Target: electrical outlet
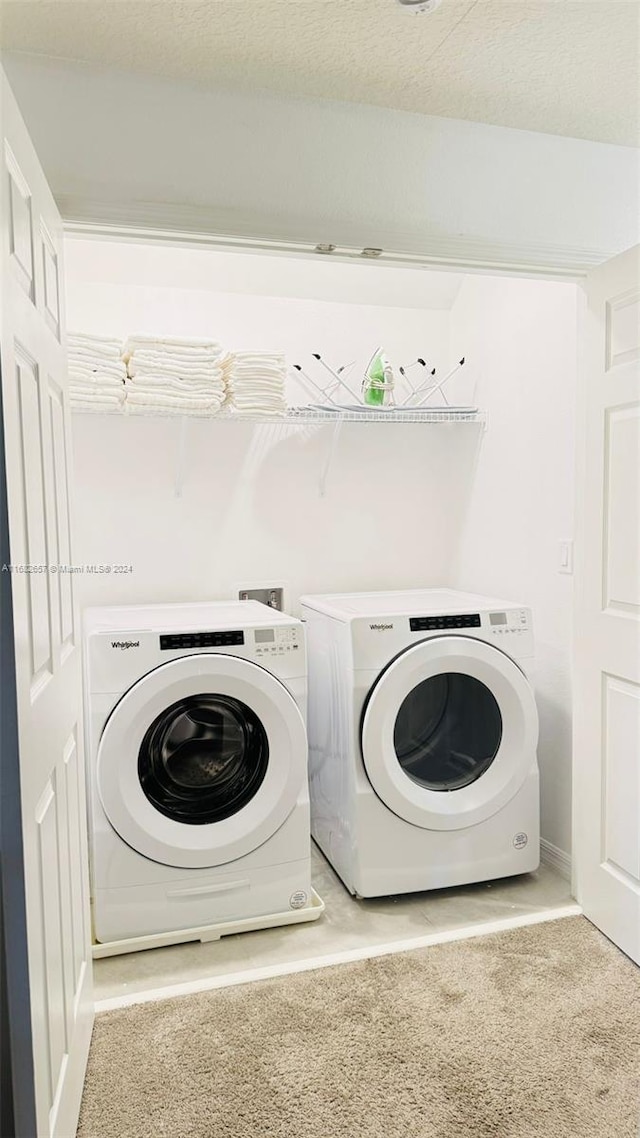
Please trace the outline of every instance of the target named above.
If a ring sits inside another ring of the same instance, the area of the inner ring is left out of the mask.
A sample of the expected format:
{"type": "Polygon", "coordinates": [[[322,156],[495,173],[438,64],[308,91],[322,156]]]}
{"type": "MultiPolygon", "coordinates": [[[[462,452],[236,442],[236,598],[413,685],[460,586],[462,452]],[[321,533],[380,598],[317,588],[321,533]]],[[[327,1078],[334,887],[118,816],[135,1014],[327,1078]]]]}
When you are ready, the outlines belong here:
{"type": "Polygon", "coordinates": [[[238,596],[239,600],[254,600],[279,611],[283,611],[284,605],[284,587],[267,585],[269,586],[238,587],[238,596]]]}

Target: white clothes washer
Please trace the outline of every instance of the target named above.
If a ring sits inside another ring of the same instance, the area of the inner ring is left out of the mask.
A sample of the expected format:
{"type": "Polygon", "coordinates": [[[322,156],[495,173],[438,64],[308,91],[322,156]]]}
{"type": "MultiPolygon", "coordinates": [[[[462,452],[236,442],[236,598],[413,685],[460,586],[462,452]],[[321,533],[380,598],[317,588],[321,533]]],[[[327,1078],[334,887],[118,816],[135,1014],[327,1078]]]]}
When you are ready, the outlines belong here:
{"type": "Polygon", "coordinates": [[[312,835],[351,892],[364,897],[434,889],[534,871],[539,863],[539,776],[537,760],[538,716],[530,675],[534,649],[530,610],[511,602],[442,589],[418,591],[305,596],[301,600],[307,635],[309,667],[309,715],[308,719],[312,835]]]}
{"type": "Polygon", "coordinates": [[[94,936],[98,942],[110,942],[299,910],[311,899],[306,717],[306,667],[304,630],[300,621],[253,602],[239,602],[88,609],[84,616],[86,740],[94,936]]]}

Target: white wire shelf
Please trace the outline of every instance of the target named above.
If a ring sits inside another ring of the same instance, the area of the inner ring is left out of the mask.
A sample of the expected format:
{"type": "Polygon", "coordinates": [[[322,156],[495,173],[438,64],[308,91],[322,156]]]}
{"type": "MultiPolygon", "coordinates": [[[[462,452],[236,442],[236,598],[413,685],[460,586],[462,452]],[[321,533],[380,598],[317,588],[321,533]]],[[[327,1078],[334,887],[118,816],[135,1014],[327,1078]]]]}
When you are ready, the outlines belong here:
{"type": "Polygon", "coordinates": [[[283,413],[222,411],[211,414],[181,414],[179,410],[170,410],[149,408],[123,409],[100,407],[77,407],[71,406],[73,415],[97,415],[120,418],[183,418],[222,422],[240,422],[260,424],[296,424],[377,423],[388,422],[409,424],[424,423],[430,424],[451,423],[485,423],[485,412],[476,409],[445,407],[432,408],[374,409],[352,410],[348,409],[324,410],[302,407],[292,407],[283,413]]]}
{"type": "Polygon", "coordinates": [[[413,423],[472,422],[484,422],[484,414],[476,409],[447,407],[429,408],[391,408],[385,409],[368,408],[361,410],[341,409],[322,411],[323,410],[300,407],[289,409],[286,416],[289,421],[322,422],[380,422],[413,423]]]}

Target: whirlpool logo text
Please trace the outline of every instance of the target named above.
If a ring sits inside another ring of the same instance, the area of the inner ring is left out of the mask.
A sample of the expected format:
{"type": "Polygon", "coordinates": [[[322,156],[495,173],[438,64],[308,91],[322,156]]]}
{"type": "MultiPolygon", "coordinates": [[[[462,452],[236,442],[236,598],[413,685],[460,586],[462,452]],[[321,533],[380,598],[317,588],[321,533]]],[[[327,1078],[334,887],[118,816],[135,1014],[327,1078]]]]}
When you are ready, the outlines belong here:
{"type": "Polygon", "coordinates": [[[133,648],[136,648],[140,646],[140,641],[134,641],[127,640],[123,641],[112,641],[112,648],[116,649],[125,650],[133,648]]]}
{"type": "Polygon", "coordinates": [[[389,630],[393,629],[393,623],[387,624],[370,624],[370,629],[376,631],[382,631],[389,630]]]}

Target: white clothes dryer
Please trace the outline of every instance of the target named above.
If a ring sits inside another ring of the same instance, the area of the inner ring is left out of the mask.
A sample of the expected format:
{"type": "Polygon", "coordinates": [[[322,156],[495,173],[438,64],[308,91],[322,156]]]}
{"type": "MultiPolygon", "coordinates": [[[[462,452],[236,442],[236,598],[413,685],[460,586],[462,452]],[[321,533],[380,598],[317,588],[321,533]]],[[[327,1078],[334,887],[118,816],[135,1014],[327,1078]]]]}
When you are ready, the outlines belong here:
{"type": "Polygon", "coordinates": [[[539,865],[539,776],[537,760],[538,717],[530,676],[534,648],[530,610],[511,602],[441,589],[419,591],[306,596],[301,599],[309,656],[309,715],[308,719],[312,835],[351,892],[364,897],[433,889],[533,871],[539,865]]]}
{"type": "Polygon", "coordinates": [[[300,621],[253,602],[239,602],[89,609],[84,621],[86,736],[94,939],[109,942],[281,913],[306,906],[311,899],[306,717],[306,668],[304,630],[300,621]]]}

